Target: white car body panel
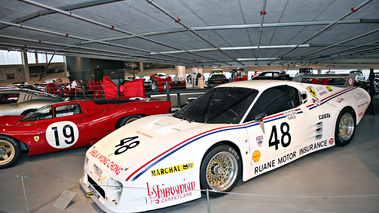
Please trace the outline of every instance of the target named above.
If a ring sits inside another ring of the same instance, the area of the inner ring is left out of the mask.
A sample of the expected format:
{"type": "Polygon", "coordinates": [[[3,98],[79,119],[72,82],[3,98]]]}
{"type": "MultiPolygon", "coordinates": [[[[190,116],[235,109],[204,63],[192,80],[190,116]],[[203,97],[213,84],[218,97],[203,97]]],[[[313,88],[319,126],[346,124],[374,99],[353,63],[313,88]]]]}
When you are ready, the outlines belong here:
{"type": "Polygon", "coordinates": [[[117,130],[104,138],[87,150],[84,168],[84,175],[80,181],[84,191],[95,193],[94,200],[105,212],[140,212],[175,205],[201,197],[200,186],[200,168],[202,160],[206,153],[213,145],[224,142],[228,143],[238,151],[242,162],[242,180],[245,181],[289,163],[312,152],[331,147],[335,145],[334,137],[336,121],[340,111],[347,106],[355,110],[356,118],[356,125],[360,122],[370,102],[370,98],[367,92],[360,88],[354,87],[345,88],[320,85],[304,84],[286,81],[261,81],[256,82],[246,81],[222,85],[221,87],[241,87],[254,88],[260,91],[273,86],[284,84],[294,87],[307,96],[303,104],[290,110],[265,117],[261,122],[252,121],[238,124],[212,124],[191,122],[176,118],[171,115],[155,115],[140,119],[117,130]],[[122,183],[123,188],[119,198],[113,197],[114,179],[122,183]],[[92,182],[88,182],[87,177],[92,177],[92,182]],[[269,145],[274,141],[279,143],[269,145]],[[99,167],[102,173],[97,172],[99,167]]]}

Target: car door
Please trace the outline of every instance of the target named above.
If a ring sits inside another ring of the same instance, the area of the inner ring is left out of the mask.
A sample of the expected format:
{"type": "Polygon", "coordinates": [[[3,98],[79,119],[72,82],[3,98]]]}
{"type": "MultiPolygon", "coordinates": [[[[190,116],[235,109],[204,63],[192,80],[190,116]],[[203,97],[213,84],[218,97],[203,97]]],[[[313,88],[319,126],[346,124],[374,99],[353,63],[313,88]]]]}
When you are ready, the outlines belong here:
{"type": "Polygon", "coordinates": [[[270,88],[263,92],[259,97],[250,111],[245,120],[246,124],[246,129],[249,136],[250,153],[252,153],[250,164],[253,168],[252,176],[255,176],[271,170],[283,165],[297,158],[297,149],[299,148],[304,137],[304,131],[302,130],[306,124],[307,113],[304,113],[303,105],[301,103],[301,96],[299,91],[293,87],[285,85],[281,85],[270,88]],[[253,123],[250,121],[256,121],[253,123]]]}
{"type": "Polygon", "coordinates": [[[63,105],[54,106],[52,110],[54,112],[49,114],[50,117],[43,118],[36,121],[35,123],[38,129],[39,134],[38,135],[40,141],[41,142],[30,148],[30,153],[35,154],[40,154],[85,146],[91,145],[91,143],[94,140],[95,134],[90,126],[86,123],[84,119],[84,115],[79,104],[67,104],[63,105]]]}

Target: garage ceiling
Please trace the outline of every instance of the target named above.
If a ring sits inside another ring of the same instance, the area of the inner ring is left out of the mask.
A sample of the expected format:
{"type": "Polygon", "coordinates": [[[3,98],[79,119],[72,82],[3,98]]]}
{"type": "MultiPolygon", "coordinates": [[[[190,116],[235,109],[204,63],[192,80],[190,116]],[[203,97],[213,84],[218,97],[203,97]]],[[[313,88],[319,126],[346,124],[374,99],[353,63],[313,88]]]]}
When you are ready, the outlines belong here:
{"type": "Polygon", "coordinates": [[[278,65],[305,65],[350,64],[356,66],[379,66],[379,0],[144,0],[72,0],[68,1],[54,0],[1,0],[0,9],[0,49],[36,51],[72,56],[139,62],[138,61],[188,66],[207,67],[229,66],[236,67],[278,65]]]}

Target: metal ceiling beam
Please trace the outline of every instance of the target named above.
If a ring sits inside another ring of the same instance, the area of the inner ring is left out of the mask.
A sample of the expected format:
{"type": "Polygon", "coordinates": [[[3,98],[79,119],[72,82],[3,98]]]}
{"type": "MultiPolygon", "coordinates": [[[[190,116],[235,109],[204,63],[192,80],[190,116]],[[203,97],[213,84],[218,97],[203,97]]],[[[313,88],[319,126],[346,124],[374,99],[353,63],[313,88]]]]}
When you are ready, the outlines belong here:
{"type": "MultiPolygon", "coordinates": [[[[120,56],[125,59],[136,60],[136,58],[142,58],[142,60],[148,58],[154,60],[165,61],[180,62],[180,61],[177,60],[157,57],[154,57],[150,55],[139,55],[137,56],[135,55],[122,52],[108,50],[86,47],[78,46],[59,43],[43,41],[37,41],[32,39],[22,38],[17,37],[13,36],[0,35],[0,38],[10,39],[17,40],[39,44],[39,46],[32,46],[37,50],[41,49],[45,49],[48,48],[40,45],[49,45],[61,47],[65,47],[63,48],[49,48],[49,50],[51,50],[55,52],[75,52],[79,51],[74,49],[76,49],[92,51],[93,54],[101,53],[106,54],[116,54],[120,56]]],[[[193,61],[185,58],[174,56],[182,60],[181,62],[186,63],[185,61],[191,62],[193,61]]],[[[31,48],[31,46],[29,46],[21,45],[22,48],[31,48]]],[[[88,54],[91,52],[85,52],[88,54]]]]}
{"type": "Polygon", "coordinates": [[[287,55],[293,51],[299,47],[297,46],[299,46],[308,42],[314,38],[319,35],[323,32],[335,25],[340,21],[344,19],[358,10],[373,0],[366,0],[366,1],[356,7],[352,8],[351,11],[339,18],[322,29],[304,41],[282,55],[278,57],[274,60],[269,63],[270,64],[271,64],[277,60],[278,60],[287,55]]]}
{"type": "MultiPolygon", "coordinates": [[[[122,0],[96,0],[88,2],[87,2],[70,5],[59,7],[59,9],[67,11],[90,7],[99,5],[111,3],[115,2],[124,1],[122,0]]],[[[35,12],[35,13],[24,16],[16,19],[11,22],[13,23],[21,23],[38,17],[47,15],[57,13],[56,11],[48,10],[43,10],[41,11],[35,12]]],[[[0,30],[9,26],[9,25],[4,24],[1,26],[0,24],[0,30]]]]}
{"type": "Polygon", "coordinates": [[[209,45],[214,48],[216,48],[223,54],[234,61],[243,65],[242,63],[237,61],[237,60],[226,53],[218,48],[218,47],[200,35],[182,22],[181,21],[179,18],[175,17],[163,8],[157,4],[152,1],[154,0],[145,0],[159,10],[179,24],[185,28],[194,35],[202,40],[209,45]]]}
{"type": "Polygon", "coordinates": [[[327,46],[311,52],[300,56],[301,57],[297,57],[293,59],[292,58],[292,62],[294,60],[301,59],[307,56],[312,55],[319,52],[335,47],[339,46],[340,45],[357,39],[370,35],[374,33],[379,32],[379,28],[365,33],[343,41],[336,43],[332,45],[327,46]]]}
{"type": "MultiPolygon", "coordinates": [[[[6,43],[0,42],[0,46],[4,47],[8,47],[7,49],[13,48],[11,49],[14,50],[34,52],[42,52],[46,53],[53,54],[53,53],[67,56],[75,56],[91,58],[107,59],[112,60],[127,61],[125,60],[132,61],[138,61],[158,63],[167,64],[172,64],[172,60],[168,60],[153,58],[154,57],[141,58],[143,57],[136,58],[132,58],[125,56],[124,56],[117,54],[113,54],[97,52],[90,52],[78,50],[74,50],[72,49],[68,51],[67,50],[63,50],[58,52],[54,51],[57,49],[53,48],[36,46],[29,45],[25,47],[25,45],[19,44],[13,44],[8,42],[6,43]]],[[[190,65],[190,63],[184,62],[182,60],[181,64],[190,65]]]]}
{"type": "MultiPolygon", "coordinates": [[[[44,30],[39,28],[31,27],[25,25],[12,23],[3,21],[0,21],[0,23],[6,24],[12,26],[30,30],[44,33],[62,37],[69,37],[69,38],[81,40],[94,42],[106,45],[126,49],[144,52],[148,55],[131,54],[125,53],[121,53],[123,54],[127,54],[131,56],[132,57],[147,57],[151,55],[152,55],[150,51],[142,49],[113,43],[102,41],[95,40],[83,37],[72,35],[68,35],[64,33],[54,32],[55,31],[44,30]]],[[[66,45],[67,48],[83,48],[83,43],[85,42],[79,42],[78,44],[66,45]]],[[[183,60],[192,61],[190,60],[182,57],[169,55],[164,53],[161,53],[163,56],[183,60]]],[[[38,41],[39,43],[43,42],[47,43],[47,41],[38,41]]],[[[98,51],[103,51],[100,49],[98,49],[98,51]]],[[[37,42],[34,39],[33,42],[37,42]]],[[[63,45],[58,45],[61,46],[63,45]]]]}
{"type": "MultiPolygon", "coordinates": [[[[118,32],[129,35],[133,35],[143,40],[163,46],[173,49],[177,50],[181,50],[181,49],[171,45],[161,42],[142,36],[129,32],[113,26],[111,25],[106,24],[87,18],[71,13],[73,12],[69,12],[62,10],[46,5],[30,0],[19,0],[29,4],[37,6],[43,8],[55,11],[59,13],[73,18],[93,24],[102,27],[118,32]]],[[[196,56],[209,59],[212,59],[205,56],[188,52],[190,54],[196,55],[196,56]]]]}
{"type": "MultiPolygon", "coordinates": [[[[244,24],[242,25],[233,25],[211,26],[191,27],[192,30],[197,31],[220,30],[241,29],[256,28],[260,28],[261,24],[244,24]]],[[[332,21],[316,21],[314,22],[302,22],[280,23],[263,23],[263,28],[278,27],[283,27],[302,26],[325,25],[332,23],[332,21]]],[[[169,34],[184,32],[188,30],[185,28],[181,28],[177,29],[173,29],[153,32],[137,34],[140,36],[149,36],[169,34]]],[[[353,20],[342,20],[337,24],[348,24],[369,23],[379,23],[379,19],[355,19],[353,20]]],[[[108,38],[98,39],[102,41],[109,41],[126,39],[135,38],[138,36],[129,35],[121,36],[108,38]]],[[[84,43],[90,43],[89,41],[84,43]]]]}
{"type": "MultiPolygon", "coordinates": [[[[370,48],[379,48],[378,43],[379,45],[379,40],[375,40],[377,41],[370,42],[365,44],[357,45],[353,47],[351,47],[341,50],[325,54],[324,56],[315,57],[313,58],[307,59],[305,60],[310,60],[321,59],[327,56],[330,57],[334,55],[334,57],[338,57],[342,55],[349,55],[355,52],[357,52],[352,50],[364,47],[369,46],[376,44],[376,46],[370,48]]],[[[358,51],[362,51],[360,50],[356,50],[358,51]]]]}

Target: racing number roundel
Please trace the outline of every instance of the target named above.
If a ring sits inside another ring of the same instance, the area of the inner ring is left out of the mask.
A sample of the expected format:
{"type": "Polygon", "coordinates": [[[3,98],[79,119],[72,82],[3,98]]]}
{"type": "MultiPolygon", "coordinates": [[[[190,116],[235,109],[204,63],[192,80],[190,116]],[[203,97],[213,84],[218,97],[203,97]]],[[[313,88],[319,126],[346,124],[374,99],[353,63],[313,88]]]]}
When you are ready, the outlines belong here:
{"type": "Polygon", "coordinates": [[[348,82],[349,86],[352,86],[354,82],[354,81],[352,77],[349,77],[348,82]]]}
{"type": "Polygon", "coordinates": [[[70,121],[60,121],[62,122],[58,122],[50,124],[46,130],[46,139],[50,146],[51,146],[57,149],[63,149],[71,146],[75,144],[77,141],[79,137],[79,133],[78,128],[75,123],[74,123],[70,121]]]}

